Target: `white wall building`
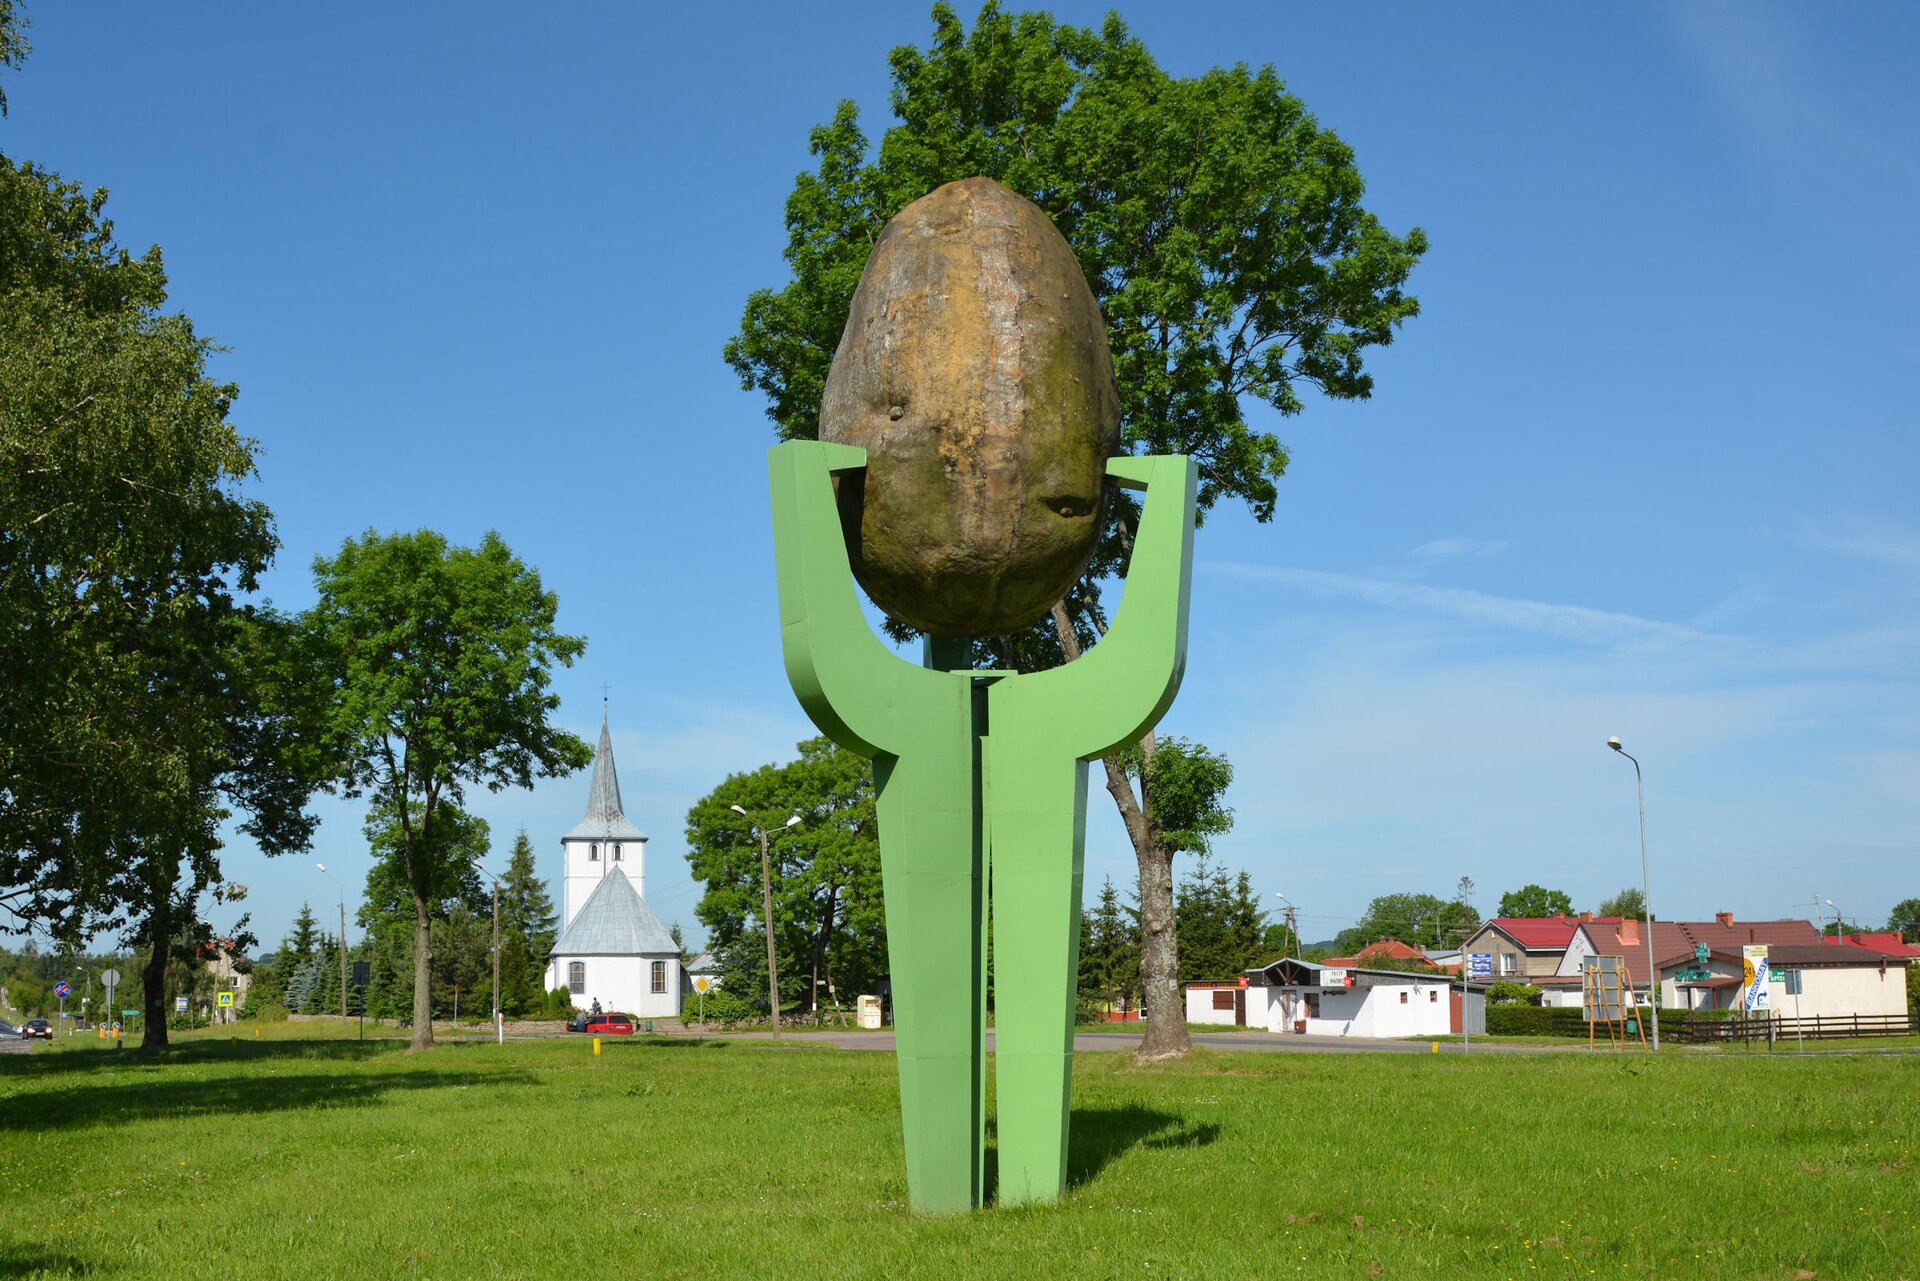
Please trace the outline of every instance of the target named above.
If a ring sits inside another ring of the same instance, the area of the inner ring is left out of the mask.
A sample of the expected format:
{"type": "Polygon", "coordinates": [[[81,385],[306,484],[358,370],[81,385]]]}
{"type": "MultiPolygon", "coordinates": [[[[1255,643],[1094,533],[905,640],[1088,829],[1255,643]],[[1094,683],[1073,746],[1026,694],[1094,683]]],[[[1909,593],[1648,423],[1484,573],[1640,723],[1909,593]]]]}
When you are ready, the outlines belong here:
{"type": "Polygon", "coordinates": [[[594,763],[586,816],[563,839],[563,926],[546,971],[547,988],[566,987],[576,1008],[588,1009],[597,1001],[603,1010],[625,1012],[641,1018],[672,1017],[680,1013],[682,989],[680,953],[669,932],[645,904],[643,896],[646,836],[624,816],[605,712],[594,763]]]}
{"type": "Polygon", "coordinates": [[[1471,1034],[1485,1033],[1484,992],[1470,988],[1463,997],[1458,982],[1445,976],[1382,970],[1340,969],[1289,959],[1252,972],[1246,996],[1246,1024],[1271,1031],[1388,1039],[1460,1033],[1463,1018],[1471,1034]]]}

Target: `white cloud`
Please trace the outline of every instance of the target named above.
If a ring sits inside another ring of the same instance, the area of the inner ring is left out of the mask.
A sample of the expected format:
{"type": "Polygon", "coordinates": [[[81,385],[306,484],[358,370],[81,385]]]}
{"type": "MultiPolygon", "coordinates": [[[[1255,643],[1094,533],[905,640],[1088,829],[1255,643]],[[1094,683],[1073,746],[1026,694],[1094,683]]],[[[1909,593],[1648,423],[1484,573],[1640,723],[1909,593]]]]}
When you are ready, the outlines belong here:
{"type": "Polygon", "coordinates": [[[1911,530],[1883,525],[1858,525],[1848,534],[1837,534],[1824,530],[1810,522],[1803,522],[1800,529],[1800,540],[1808,546],[1843,556],[1887,565],[1911,573],[1920,573],[1920,535],[1911,530]]]}
{"type": "Polygon", "coordinates": [[[1686,626],[1579,606],[1496,596],[1470,590],[1410,584],[1316,570],[1226,562],[1206,562],[1201,568],[1239,578],[1296,588],[1321,595],[1355,599],[1389,608],[1423,610],[1537,635],[1548,635],[1585,644],[1604,646],[1672,642],[1694,642],[1712,639],[1711,634],[1686,626]]]}
{"type": "Polygon", "coordinates": [[[1429,541],[1413,549],[1414,556],[1430,559],[1461,557],[1482,558],[1503,552],[1513,544],[1508,540],[1480,539],[1457,536],[1429,541]]]}

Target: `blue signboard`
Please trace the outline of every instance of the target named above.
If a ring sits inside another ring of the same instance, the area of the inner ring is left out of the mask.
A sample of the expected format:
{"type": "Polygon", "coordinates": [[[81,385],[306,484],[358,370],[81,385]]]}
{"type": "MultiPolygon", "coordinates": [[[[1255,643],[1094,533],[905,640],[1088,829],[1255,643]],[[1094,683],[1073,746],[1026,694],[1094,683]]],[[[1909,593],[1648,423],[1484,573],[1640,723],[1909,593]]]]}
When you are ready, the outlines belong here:
{"type": "Polygon", "coordinates": [[[1471,977],[1491,977],[1492,971],[1492,953],[1471,953],[1468,957],[1469,962],[1468,972],[1471,977]]]}
{"type": "Polygon", "coordinates": [[[71,994],[71,987],[69,983],[63,981],[56,984],[53,990],[56,998],[63,1000],[71,994]]]}

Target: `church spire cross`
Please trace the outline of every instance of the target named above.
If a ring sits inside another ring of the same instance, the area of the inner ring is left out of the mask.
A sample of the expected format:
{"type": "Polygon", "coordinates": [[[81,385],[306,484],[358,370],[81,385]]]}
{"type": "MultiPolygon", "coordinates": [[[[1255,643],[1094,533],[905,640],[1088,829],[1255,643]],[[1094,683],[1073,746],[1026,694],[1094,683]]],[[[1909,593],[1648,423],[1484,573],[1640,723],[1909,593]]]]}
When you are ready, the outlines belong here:
{"type": "Polygon", "coordinates": [[[613,754],[610,731],[603,711],[603,723],[594,760],[587,811],[587,816],[623,816],[623,809],[613,754]]]}

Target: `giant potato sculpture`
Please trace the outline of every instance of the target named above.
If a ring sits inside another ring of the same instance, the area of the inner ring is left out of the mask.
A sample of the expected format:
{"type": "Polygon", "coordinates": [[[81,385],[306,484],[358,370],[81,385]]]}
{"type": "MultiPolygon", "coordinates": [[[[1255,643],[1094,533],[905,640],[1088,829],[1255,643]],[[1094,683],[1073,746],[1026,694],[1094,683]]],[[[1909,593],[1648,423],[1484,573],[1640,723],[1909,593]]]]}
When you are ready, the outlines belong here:
{"type": "Polygon", "coordinates": [[[989,178],[972,178],[942,186],[901,211],[882,231],[859,283],[822,398],[820,437],[867,450],[864,486],[844,478],[839,501],[854,575],[879,607],[900,621],[936,635],[1003,635],[1039,620],[1086,569],[1103,519],[1105,463],[1119,451],[1119,414],[1104,321],[1071,248],[1038,207],[989,178]]]}

